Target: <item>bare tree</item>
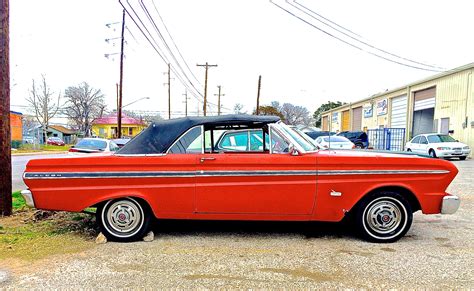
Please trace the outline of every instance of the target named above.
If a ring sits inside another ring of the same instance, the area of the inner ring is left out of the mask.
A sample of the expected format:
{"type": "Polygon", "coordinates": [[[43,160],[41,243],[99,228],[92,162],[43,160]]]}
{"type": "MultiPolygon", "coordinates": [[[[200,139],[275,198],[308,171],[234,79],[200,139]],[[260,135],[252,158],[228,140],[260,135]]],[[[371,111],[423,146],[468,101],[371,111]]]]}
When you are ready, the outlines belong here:
{"type": "Polygon", "coordinates": [[[306,125],[310,125],[312,121],[312,119],[308,110],[308,109],[302,106],[296,106],[290,103],[285,103],[281,106],[280,111],[283,116],[287,124],[294,125],[299,125],[301,124],[306,125]]]}
{"type": "Polygon", "coordinates": [[[233,109],[235,114],[244,114],[247,113],[242,111],[244,106],[242,104],[238,103],[235,104],[233,109]]]}
{"type": "Polygon", "coordinates": [[[58,113],[60,106],[60,99],[61,95],[59,92],[57,98],[57,102],[54,102],[53,98],[54,92],[52,92],[46,81],[45,75],[41,75],[41,84],[37,87],[34,78],[32,81],[32,87],[30,91],[30,95],[26,99],[27,101],[34,109],[35,118],[39,123],[42,127],[43,131],[44,142],[47,138],[47,131],[49,124],[50,120],[58,113]]]}
{"type": "Polygon", "coordinates": [[[84,82],[76,86],[70,86],[65,91],[66,104],[65,113],[68,117],[74,128],[86,136],[90,136],[92,123],[94,119],[102,116],[105,109],[104,96],[100,89],[95,89],[89,86],[88,82],[84,82]]]}

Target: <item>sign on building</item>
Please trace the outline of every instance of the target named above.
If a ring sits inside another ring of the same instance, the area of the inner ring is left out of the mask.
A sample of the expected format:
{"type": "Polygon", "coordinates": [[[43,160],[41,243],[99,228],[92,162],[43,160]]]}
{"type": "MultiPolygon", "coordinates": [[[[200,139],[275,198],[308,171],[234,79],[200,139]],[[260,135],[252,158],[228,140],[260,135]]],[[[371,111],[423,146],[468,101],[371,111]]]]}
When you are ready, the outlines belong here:
{"type": "Polygon", "coordinates": [[[363,108],[363,114],[364,118],[368,118],[373,116],[373,105],[371,104],[365,104],[363,108]]]}
{"type": "Polygon", "coordinates": [[[384,115],[388,113],[388,101],[387,99],[384,99],[377,101],[377,116],[379,116],[384,115]]]}

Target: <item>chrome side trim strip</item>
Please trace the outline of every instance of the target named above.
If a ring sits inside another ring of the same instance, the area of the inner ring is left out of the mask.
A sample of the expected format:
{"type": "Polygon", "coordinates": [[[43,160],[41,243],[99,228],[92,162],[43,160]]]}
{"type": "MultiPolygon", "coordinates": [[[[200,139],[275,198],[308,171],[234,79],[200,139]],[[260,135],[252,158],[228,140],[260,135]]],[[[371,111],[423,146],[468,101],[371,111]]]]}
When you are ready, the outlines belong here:
{"type": "Polygon", "coordinates": [[[318,170],[318,175],[370,175],[401,174],[446,174],[450,172],[446,170],[318,170]]]}
{"type": "Polygon", "coordinates": [[[394,175],[401,174],[446,174],[450,172],[446,170],[285,170],[239,170],[235,171],[148,171],[114,172],[24,172],[23,179],[63,179],[86,178],[151,178],[184,177],[215,177],[250,176],[314,176],[319,175],[323,176],[336,175],[385,175],[390,174],[394,175]]]}

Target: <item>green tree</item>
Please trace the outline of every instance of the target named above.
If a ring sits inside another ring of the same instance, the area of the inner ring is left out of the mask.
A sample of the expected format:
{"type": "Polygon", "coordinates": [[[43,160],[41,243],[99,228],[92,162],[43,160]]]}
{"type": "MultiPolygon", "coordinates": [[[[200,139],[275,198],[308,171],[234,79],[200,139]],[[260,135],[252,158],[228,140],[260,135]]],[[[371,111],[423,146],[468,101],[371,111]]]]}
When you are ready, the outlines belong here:
{"type": "Polygon", "coordinates": [[[315,124],[316,127],[321,127],[321,113],[325,112],[326,111],[343,105],[347,103],[339,101],[334,102],[330,101],[329,101],[327,103],[323,104],[314,112],[313,117],[315,124]]]}

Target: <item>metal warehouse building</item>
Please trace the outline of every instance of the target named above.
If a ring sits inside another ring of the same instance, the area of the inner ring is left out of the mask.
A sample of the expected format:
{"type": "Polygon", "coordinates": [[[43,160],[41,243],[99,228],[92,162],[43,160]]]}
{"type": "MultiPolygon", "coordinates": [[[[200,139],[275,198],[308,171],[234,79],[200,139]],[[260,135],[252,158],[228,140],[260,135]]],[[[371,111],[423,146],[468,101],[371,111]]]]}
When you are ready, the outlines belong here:
{"type": "Polygon", "coordinates": [[[434,132],[443,133],[449,133],[456,139],[474,148],[474,62],[461,67],[435,75],[429,78],[412,83],[402,87],[387,91],[353,103],[347,104],[323,113],[322,118],[322,129],[330,131],[355,131],[362,130],[368,132],[371,143],[375,148],[401,150],[406,141],[417,134],[434,132]],[[395,135],[400,135],[400,139],[394,139],[395,135]]]}

